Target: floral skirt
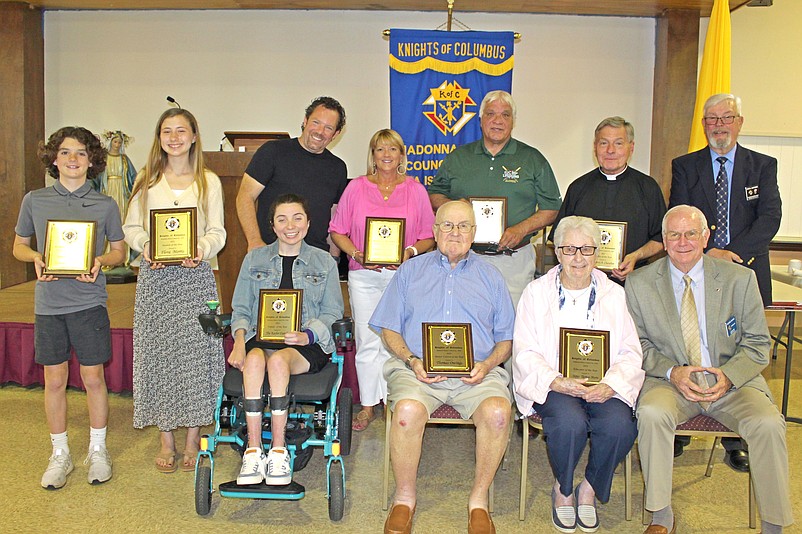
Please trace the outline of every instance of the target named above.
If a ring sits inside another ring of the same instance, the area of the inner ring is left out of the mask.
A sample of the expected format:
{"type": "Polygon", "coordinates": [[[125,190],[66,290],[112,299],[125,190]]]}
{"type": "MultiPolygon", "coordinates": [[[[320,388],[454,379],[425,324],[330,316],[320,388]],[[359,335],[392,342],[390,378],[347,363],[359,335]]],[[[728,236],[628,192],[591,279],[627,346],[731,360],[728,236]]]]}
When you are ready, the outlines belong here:
{"type": "Polygon", "coordinates": [[[194,268],[172,266],[153,271],[143,260],[138,276],[135,301],[133,339],[134,356],[133,360],[134,428],[156,425],[162,432],[181,427],[195,427],[212,423],[218,391],[225,371],[222,339],[211,337],[204,333],[199,324],[198,315],[209,312],[205,301],[219,300],[213,271],[207,261],[194,268]]]}

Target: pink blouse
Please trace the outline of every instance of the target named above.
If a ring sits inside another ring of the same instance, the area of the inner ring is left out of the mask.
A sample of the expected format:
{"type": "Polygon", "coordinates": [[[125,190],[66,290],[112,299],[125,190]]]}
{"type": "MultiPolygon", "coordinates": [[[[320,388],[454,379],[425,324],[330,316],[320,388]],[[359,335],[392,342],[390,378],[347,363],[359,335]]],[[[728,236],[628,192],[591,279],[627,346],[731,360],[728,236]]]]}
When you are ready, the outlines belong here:
{"type": "MultiPolygon", "coordinates": [[[[329,225],[329,232],[347,235],[359,251],[364,251],[365,231],[367,217],[405,218],[405,233],[404,246],[410,246],[422,239],[433,238],[434,213],[425,187],[413,178],[407,177],[403,183],[399,183],[386,201],[376,185],[369,181],[365,175],[350,180],[339,202],[335,213],[329,225]]],[[[364,268],[351,257],[348,262],[350,271],[364,268]]]]}

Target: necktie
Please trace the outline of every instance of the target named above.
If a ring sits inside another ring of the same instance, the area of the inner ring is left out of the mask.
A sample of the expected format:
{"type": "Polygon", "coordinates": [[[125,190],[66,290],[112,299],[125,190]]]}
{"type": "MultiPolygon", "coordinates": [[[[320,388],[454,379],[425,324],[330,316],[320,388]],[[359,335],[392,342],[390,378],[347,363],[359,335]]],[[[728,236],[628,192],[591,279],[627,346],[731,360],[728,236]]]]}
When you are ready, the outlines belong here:
{"type": "MultiPolygon", "coordinates": [[[[696,307],[693,292],[691,285],[692,279],[687,275],[683,276],[685,286],[681,303],[681,331],[685,345],[688,362],[692,366],[701,366],[701,338],[696,307]]],[[[696,372],[691,375],[692,379],[702,388],[707,388],[708,385],[703,372],[696,372]]],[[[710,402],[698,402],[704,411],[710,407],[710,402]]]]}
{"type": "Polygon", "coordinates": [[[727,244],[728,222],[728,178],[725,164],[728,159],[722,156],[715,159],[720,165],[716,179],[715,185],[716,193],[716,228],[714,236],[714,248],[723,249],[727,244]]]}

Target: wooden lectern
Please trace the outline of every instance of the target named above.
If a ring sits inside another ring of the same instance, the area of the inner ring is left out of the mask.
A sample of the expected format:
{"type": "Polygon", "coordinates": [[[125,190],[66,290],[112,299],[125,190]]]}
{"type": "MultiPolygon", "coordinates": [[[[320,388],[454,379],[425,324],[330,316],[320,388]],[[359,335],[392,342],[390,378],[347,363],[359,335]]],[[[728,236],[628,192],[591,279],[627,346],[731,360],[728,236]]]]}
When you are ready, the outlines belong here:
{"type": "Polygon", "coordinates": [[[226,244],[218,256],[219,268],[219,291],[223,313],[231,312],[231,300],[242,261],[247,251],[247,241],[241,228],[236,209],[236,198],[242,178],[255,150],[265,142],[289,137],[288,132],[225,132],[226,136],[236,149],[245,145],[247,152],[213,151],[204,151],[204,164],[221,178],[224,198],[224,225],[227,233],[226,244]]]}
{"type": "Polygon", "coordinates": [[[234,149],[234,151],[240,151],[240,147],[244,147],[244,150],[248,152],[255,152],[264,142],[280,139],[286,139],[290,138],[289,132],[253,132],[231,131],[227,131],[223,133],[234,149]]]}

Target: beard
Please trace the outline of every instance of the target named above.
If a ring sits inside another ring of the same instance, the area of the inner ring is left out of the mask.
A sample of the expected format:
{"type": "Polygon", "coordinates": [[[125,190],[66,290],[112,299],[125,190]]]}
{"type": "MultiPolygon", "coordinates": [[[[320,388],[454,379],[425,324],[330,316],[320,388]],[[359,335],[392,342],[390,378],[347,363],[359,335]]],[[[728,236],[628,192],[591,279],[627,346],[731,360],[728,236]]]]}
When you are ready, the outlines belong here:
{"type": "Polygon", "coordinates": [[[715,148],[722,149],[727,148],[731,143],[732,136],[728,131],[726,136],[722,138],[715,138],[714,135],[715,131],[708,135],[708,141],[711,146],[715,148]]]}

